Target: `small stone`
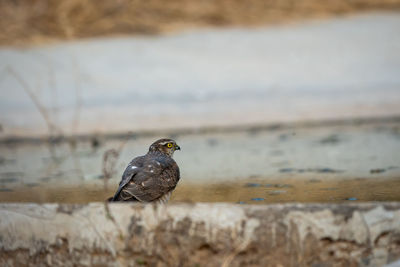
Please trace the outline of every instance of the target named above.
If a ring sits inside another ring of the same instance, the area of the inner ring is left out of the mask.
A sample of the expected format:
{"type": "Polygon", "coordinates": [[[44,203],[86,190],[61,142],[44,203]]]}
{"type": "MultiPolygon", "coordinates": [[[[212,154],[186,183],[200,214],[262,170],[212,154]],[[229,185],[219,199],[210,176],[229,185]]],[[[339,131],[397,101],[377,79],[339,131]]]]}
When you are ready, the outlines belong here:
{"type": "Polygon", "coordinates": [[[278,195],[288,192],[285,190],[275,190],[273,191],[272,191],[268,194],[271,195],[278,195]]]}
{"type": "Polygon", "coordinates": [[[320,140],[320,143],[323,144],[335,144],[339,142],[340,142],[340,140],[338,136],[339,135],[334,134],[332,135],[331,135],[327,137],[320,140]]]}
{"type": "Polygon", "coordinates": [[[254,183],[247,183],[246,182],[245,187],[260,187],[261,185],[262,184],[254,183]]]}
{"type": "Polygon", "coordinates": [[[276,184],[275,187],[278,188],[291,188],[294,186],[287,184],[276,184]]]}
{"type": "Polygon", "coordinates": [[[295,171],[293,168],[283,168],[279,170],[279,172],[284,173],[289,173],[295,171]]]}
{"type": "Polygon", "coordinates": [[[372,174],[376,174],[385,172],[387,170],[378,168],[376,169],[371,169],[370,172],[372,174]]]}
{"type": "Polygon", "coordinates": [[[13,192],[13,190],[9,188],[0,188],[0,192],[13,192]]]}

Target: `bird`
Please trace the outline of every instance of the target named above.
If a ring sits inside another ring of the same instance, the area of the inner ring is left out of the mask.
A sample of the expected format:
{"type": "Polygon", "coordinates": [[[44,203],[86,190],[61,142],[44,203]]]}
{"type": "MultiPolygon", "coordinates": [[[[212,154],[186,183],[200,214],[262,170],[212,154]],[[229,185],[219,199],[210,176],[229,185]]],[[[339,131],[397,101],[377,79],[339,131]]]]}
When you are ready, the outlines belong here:
{"type": "Polygon", "coordinates": [[[124,172],[118,188],[114,196],[108,200],[111,202],[124,201],[135,201],[147,203],[152,202],[163,204],[167,203],[180,178],[180,171],[178,165],[172,157],[176,150],[181,150],[180,146],[173,140],[168,138],[162,138],[151,144],[147,153],[147,154],[135,158],[129,163],[124,172]]]}

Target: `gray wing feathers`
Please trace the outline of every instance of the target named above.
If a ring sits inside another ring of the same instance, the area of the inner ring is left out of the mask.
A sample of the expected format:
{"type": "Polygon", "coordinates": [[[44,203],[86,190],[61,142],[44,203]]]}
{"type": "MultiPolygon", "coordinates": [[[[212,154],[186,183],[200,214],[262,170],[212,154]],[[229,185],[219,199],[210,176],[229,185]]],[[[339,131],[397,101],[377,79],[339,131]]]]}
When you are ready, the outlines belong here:
{"type": "Polygon", "coordinates": [[[172,158],[166,157],[157,157],[155,158],[148,158],[143,162],[143,166],[137,170],[135,174],[128,179],[121,181],[120,189],[116,192],[120,194],[122,199],[125,200],[131,197],[144,202],[150,202],[159,199],[175,188],[179,180],[179,169],[176,163],[172,158]]]}
{"type": "Polygon", "coordinates": [[[121,191],[131,180],[136,174],[140,172],[141,167],[143,160],[144,157],[142,156],[134,159],[129,163],[122,176],[122,179],[120,183],[119,182],[119,187],[117,191],[113,197],[112,200],[113,201],[117,200],[121,191]]]}

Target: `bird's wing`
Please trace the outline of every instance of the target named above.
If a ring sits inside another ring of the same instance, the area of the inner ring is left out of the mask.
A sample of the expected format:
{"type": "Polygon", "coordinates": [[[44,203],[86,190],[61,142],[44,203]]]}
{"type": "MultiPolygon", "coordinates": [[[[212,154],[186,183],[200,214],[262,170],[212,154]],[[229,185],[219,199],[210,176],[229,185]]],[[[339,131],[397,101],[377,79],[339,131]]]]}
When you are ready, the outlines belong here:
{"type": "Polygon", "coordinates": [[[179,169],[176,163],[171,157],[161,156],[146,160],[143,164],[143,166],[130,181],[122,188],[121,193],[122,197],[133,197],[144,202],[150,202],[158,199],[162,197],[167,193],[173,190],[176,186],[180,178],[179,169]]]}
{"type": "Polygon", "coordinates": [[[111,200],[112,201],[116,201],[118,198],[121,191],[131,180],[141,169],[143,164],[144,158],[143,156],[134,159],[129,163],[122,176],[122,178],[119,184],[119,187],[117,191],[111,200]]]}

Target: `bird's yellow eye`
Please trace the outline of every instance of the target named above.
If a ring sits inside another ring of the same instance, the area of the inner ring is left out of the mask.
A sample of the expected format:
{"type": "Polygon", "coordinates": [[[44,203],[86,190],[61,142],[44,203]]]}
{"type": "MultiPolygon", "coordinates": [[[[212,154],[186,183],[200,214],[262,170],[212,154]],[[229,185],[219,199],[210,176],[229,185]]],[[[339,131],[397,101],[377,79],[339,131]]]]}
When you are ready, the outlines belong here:
{"type": "Polygon", "coordinates": [[[168,143],[167,146],[169,148],[171,148],[173,146],[172,143],[168,143]]]}

